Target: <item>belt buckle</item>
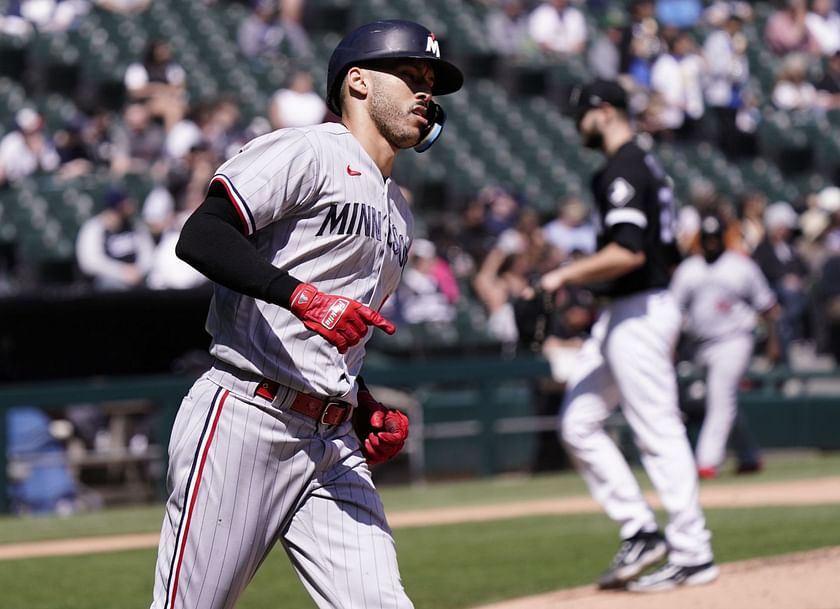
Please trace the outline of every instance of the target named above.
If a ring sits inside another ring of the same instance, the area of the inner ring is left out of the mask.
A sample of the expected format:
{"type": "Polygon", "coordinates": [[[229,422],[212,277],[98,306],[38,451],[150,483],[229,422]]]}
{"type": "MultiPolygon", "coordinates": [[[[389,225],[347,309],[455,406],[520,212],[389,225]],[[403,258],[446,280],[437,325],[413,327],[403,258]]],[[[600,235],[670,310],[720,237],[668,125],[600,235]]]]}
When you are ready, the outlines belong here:
{"type": "MultiPolygon", "coordinates": [[[[325,418],[330,410],[330,408],[334,406],[338,407],[342,407],[346,410],[349,406],[343,402],[334,400],[326,402],[320,417],[320,423],[323,425],[331,425],[331,423],[326,423],[325,418]]],[[[345,414],[346,417],[346,411],[345,414]]]]}

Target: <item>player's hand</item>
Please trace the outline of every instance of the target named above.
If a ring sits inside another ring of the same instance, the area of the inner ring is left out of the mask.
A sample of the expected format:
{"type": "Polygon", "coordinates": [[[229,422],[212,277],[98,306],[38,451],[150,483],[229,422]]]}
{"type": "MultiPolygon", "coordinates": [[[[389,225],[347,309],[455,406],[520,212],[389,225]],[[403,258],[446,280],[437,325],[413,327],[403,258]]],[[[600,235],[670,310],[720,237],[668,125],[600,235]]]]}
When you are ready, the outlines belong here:
{"type": "Polygon", "coordinates": [[[386,407],[372,396],[369,390],[360,387],[357,397],[358,406],[354,414],[353,425],[361,444],[361,450],[368,463],[372,465],[388,461],[401,451],[408,436],[409,426],[408,418],[401,412],[395,409],[386,407]]]}
{"type": "Polygon", "coordinates": [[[290,311],[299,318],[309,330],[316,332],[337,348],[340,353],[344,353],[351,347],[355,345],[367,334],[369,325],[375,326],[392,335],[396,329],[392,323],[370,308],[352,299],[320,292],[311,284],[302,283],[294,290],[290,303],[290,311]]]}
{"type": "Polygon", "coordinates": [[[565,277],[564,268],[562,267],[545,274],[540,281],[540,287],[547,292],[554,292],[565,285],[565,277]]]}

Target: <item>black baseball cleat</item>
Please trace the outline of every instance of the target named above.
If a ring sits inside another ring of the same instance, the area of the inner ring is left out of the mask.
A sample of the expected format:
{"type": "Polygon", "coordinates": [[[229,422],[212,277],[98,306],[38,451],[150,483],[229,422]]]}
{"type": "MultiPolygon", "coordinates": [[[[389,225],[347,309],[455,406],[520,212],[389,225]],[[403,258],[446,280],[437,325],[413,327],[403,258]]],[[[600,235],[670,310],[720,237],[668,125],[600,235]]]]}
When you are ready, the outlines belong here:
{"type": "Polygon", "coordinates": [[[627,584],[627,590],[634,592],[657,592],[670,590],[680,586],[695,586],[707,584],[717,580],[720,570],[712,561],[696,566],[681,566],[667,563],[653,572],[627,584]]]}
{"type": "Polygon", "coordinates": [[[607,571],[598,579],[597,584],[600,589],[614,589],[623,588],[629,580],[635,577],[645,569],[661,561],[667,553],[667,546],[664,538],[659,531],[652,532],[640,532],[630,538],[623,540],[607,571]]]}
{"type": "Polygon", "coordinates": [[[743,462],[739,463],[736,468],[736,474],[740,475],[743,474],[754,474],[762,472],[764,468],[763,462],[759,460],[760,461],[743,462]]]}

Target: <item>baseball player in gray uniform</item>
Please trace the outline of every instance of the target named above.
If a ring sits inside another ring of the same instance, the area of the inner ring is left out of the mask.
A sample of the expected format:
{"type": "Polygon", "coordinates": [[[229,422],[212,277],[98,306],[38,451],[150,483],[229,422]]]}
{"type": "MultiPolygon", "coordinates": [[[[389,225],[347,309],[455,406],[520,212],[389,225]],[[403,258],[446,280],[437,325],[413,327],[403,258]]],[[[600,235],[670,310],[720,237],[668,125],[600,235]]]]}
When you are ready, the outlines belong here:
{"type": "Polygon", "coordinates": [[[168,484],[170,488],[157,559],[152,609],[220,609],[233,607],[276,542],[283,547],[315,604],[321,608],[412,608],[401,582],[394,542],[367,464],[391,459],[402,447],[409,429],[406,416],[377,402],[360,378],[366,342],[375,327],[392,334],[396,328],[376,312],[398,286],[412,240],[412,217],[406,201],[390,176],[397,151],[408,148],[426,150],[441,133],[445,115],[432,96],[456,92],[464,81],[459,69],[442,58],[435,34],[416,22],[389,20],[363,25],[346,36],[333,51],[328,70],[328,104],[342,122],[297,129],[281,129],[255,139],[217,170],[203,203],[184,226],[176,253],[216,283],[207,323],[215,362],[184,398],[171,433],[168,484]]]}
{"type": "MultiPolygon", "coordinates": [[[[780,347],[775,329],[780,310],[774,294],[757,264],[746,255],[727,249],[725,245],[726,226],[719,214],[707,213],[701,217],[698,236],[700,252],[684,260],[674,274],[670,289],[684,315],[684,332],[696,343],[695,360],[706,368],[706,410],[695,450],[699,477],[706,479],[716,477],[724,460],[727,441],[736,419],[738,385],[749,365],[754,349],[754,336],[758,313],[765,317],[768,332],[767,353],[772,362],[778,359],[780,347]]],[[[751,456],[740,458],[740,471],[760,466],[754,448],[751,456]]]]}
{"type": "Polygon", "coordinates": [[[674,200],[670,180],[655,157],[636,143],[628,112],[627,94],[616,81],[596,81],[576,90],[573,100],[584,145],[601,150],[608,157],[603,168],[594,175],[591,183],[599,229],[597,252],[543,275],[541,287],[548,292],[566,285],[591,285],[606,302],[575,362],[560,411],[560,433],[565,446],[596,500],[620,527],[621,544],[610,565],[597,582],[600,588],[622,588],[642,592],[662,591],[678,586],[706,584],[718,577],[704,516],[699,504],[699,489],[694,460],[679,409],[673,355],[680,329],[680,313],[667,287],[672,266],[679,259],[675,243],[674,200]],[[660,533],[655,516],[623,455],[604,429],[605,422],[619,405],[635,436],[643,464],[669,516],[664,536],[660,533]],[[667,556],[667,562],[648,575],[635,578],[667,556]]]}

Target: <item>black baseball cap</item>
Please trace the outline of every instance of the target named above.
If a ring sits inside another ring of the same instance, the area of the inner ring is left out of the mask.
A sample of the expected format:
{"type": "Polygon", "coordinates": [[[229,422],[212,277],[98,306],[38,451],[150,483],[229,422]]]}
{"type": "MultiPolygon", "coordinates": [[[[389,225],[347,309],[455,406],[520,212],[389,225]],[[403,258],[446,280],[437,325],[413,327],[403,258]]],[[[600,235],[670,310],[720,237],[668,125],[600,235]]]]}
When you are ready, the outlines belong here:
{"type": "Polygon", "coordinates": [[[574,88],[571,93],[570,100],[570,107],[574,113],[578,125],[588,110],[601,107],[604,103],[619,109],[628,110],[628,96],[624,88],[616,81],[600,79],[574,88]]]}

